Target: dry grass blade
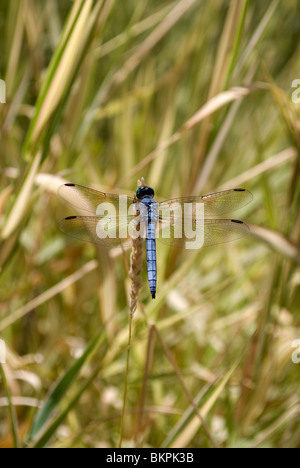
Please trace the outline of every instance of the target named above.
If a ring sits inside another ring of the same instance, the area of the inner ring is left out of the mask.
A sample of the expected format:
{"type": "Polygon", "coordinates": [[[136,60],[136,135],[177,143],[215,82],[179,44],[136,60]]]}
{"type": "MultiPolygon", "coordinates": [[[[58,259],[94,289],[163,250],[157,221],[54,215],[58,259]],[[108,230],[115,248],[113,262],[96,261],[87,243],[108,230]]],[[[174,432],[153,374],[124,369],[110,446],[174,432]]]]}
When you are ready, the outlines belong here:
{"type": "Polygon", "coordinates": [[[144,58],[154,47],[180,19],[181,19],[185,12],[195,4],[197,0],[180,0],[168,14],[165,19],[161,22],[142,44],[135,54],[131,56],[121,69],[116,73],[113,79],[114,83],[118,85],[124,82],[128,76],[141,62],[144,58]]]}
{"type": "Polygon", "coordinates": [[[24,20],[24,14],[25,6],[23,2],[11,2],[9,5],[9,12],[8,21],[9,29],[11,34],[9,43],[8,58],[7,69],[5,79],[8,85],[7,91],[9,96],[14,82],[14,77],[16,76],[19,64],[25,25],[24,20]]]}
{"type": "Polygon", "coordinates": [[[238,76],[242,69],[245,64],[257,46],[262,36],[273,17],[275,11],[279,4],[279,0],[273,0],[269,5],[265,13],[254,32],[252,37],[249,41],[234,71],[234,77],[238,76]]]}
{"type": "Polygon", "coordinates": [[[94,259],[80,269],[51,288],[35,298],[24,306],[17,310],[11,313],[8,317],[3,319],[0,323],[0,331],[2,331],[11,325],[16,321],[20,319],[37,307],[43,304],[55,296],[60,293],[68,287],[81,279],[87,274],[98,268],[98,264],[94,259]]]}
{"type": "Polygon", "coordinates": [[[250,93],[253,88],[241,87],[236,87],[220,93],[209,100],[192,118],[188,120],[184,126],[180,129],[178,133],[183,133],[188,130],[189,130],[198,123],[205,118],[209,116],[225,105],[236,100],[238,100],[246,96],[250,93]]]}
{"type": "MultiPolygon", "coordinates": [[[[14,407],[19,406],[23,406],[28,407],[37,408],[40,406],[40,402],[38,399],[34,398],[18,396],[13,396],[11,399],[11,403],[12,403],[14,407]]],[[[0,407],[5,407],[9,406],[9,402],[8,398],[0,398],[0,407]]]]}
{"type": "Polygon", "coordinates": [[[246,96],[251,92],[251,88],[239,87],[240,88],[235,88],[225,91],[214,97],[202,106],[179,130],[166,140],[161,143],[156,149],[144,158],[141,163],[140,163],[120,180],[119,184],[121,185],[132,178],[136,174],[146,167],[151,162],[170,146],[181,139],[183,135],[194,127],[200,122],[224,106],[231,102],[241,99],[246,96]]]}
{"type": "MultiPolygon", "coordinates": [[[[216,387],[211,395],[203,406],[198,409],[203,419],[206,418],[209,412],[218,399],[232,375],[236,368],[240,360],[238,360],[235,364],[227,373],[223,378],[220,383],[216,385],[216,387]]],[[[172,444],[170,448],[184,448],[188,447],[201,425],[199,419],[196,415],[188,424],[185,429],[181,432],[172,444]]]]}
{"type": "Polygon", "coordinates": [[[106,43],[102,44],[95,52],[99,58],[111,53],[117,48],[125,44],[128,38],[137,36],[143,33],[152,27],[157,26],[166,15],[171,10],[175,3],[173,4],[164,6],[157,12],[143,20],[138,23],[134,24],[129,30],[115,37],[106,43]]]}
{"type": "Polygon", "coordinates": [[[292,242],[287,239],[281,234],[277,232],[264,228],[257,226],[251,225],[250,227],[252,235],[265,242],[274,249],[285,257],[290,259],[297,263],[300,263],[300,252],[299,247],[292,242]]]}
{"type": "Polygon", "coordinates": [[[297,155],[297,151],[293,148],[288,148],[271,157],[259,164],[251,168],[238,176],[223,184],[217,189],[222,190],[226,190],[232,187],[242,186],[245,183],[263,174],[268,171],[270,171],[288,162],[293,162],[297,155]]]}
{"type": "MultiPolygon", "coordinates": [[[[241,35],[241,28],[244,21],[244,12],[247,7],[247,1],[231,1],[227,12],[226,19],[220,39],[217,54],[212,73],[212,78],[208,94],[208,100],[219,94],[227,84],[229,80],[231,71],[233,67],[235,58],[241,35]]],[[[193,183],[195,184],[196,173],[198,173],[207,150],[207,146],[212,128],[212,118],[210,114],[204,121],[201,129],[199,141],[199,148],[198,153],[194,161],[192,171],[193,183]]],[[[235,105],[235,112],[239,106],[235,105]]],[[[205,176],[201,179],[203,180],[205,176]]]]}
{"type": "Polygon", "coordinates": [[[159,342],[165,354],[173,367],[176,374],[177,378],[194,410],[196,415],[195,417],[198,421],[199,427],[202,426],[208,439],[214,448],[218,448],[216,441],[215,441],[211,432],[205,422],[205,417],[204,413],[200,411],[185,383],[179,369],[178,368],[170,350],[169,350],[156,327],[154,327],[155,332],[159,342]]]}
{"type": "Polygon", "coordinates": [[[250,448],[260,448],[264,447],[264,445],[268,446],[268,441],[273,434],[280,430],[281,427],[288,425],[292,420],[296,421],[299,419],[300,411],[300,404],[296,404],[291,408],[289,409],[276,420],[276,421],[272,423],[259,434],[255,438],[250,444],[250,448]]]}
{"type": "Polygon", "coordinates": [[[8,201],[12,191],[12,186],[7,186],[0,194],[0,218],[3,216],[5,207],[8,201]]]}
{"type": "Polygon", "coordinates": [[[84,2],[75,2],[74,7],[70,15],[70,18],[63,35],[61,41],[57,54],[54,58],[52,64],[49,68],[48,75],[45,80],[44,88],[41,93],[39,101],[37,105],[35,117],[33,118],[31,128],[28,134],[27,143],[24,144],[26,149],[30,139],[32,145],[37,139],[51,115],[61,99],[64,92],[69,83],[77,60],[80,55],[80,51],[84,45],[83,38],[91,10],[92,6],[92,0],[88,0],[84,2]]]}
{"type": "Polygon", "coordinates": [[[222,90],[228,73],[232,51],[237,33],[241,15],[244,9],[246,1],[231,1],[230,4],[223,31],[219,42],[219,46],[214,69],[212,74],[213,78],[211,84],[208,98],[210,99],[222,90]]]}
{"type": "Polygon", "coordinates": [[[32,164],[31,164],[25,177],[23,185],[21,190],[17,197],[12,209],[6,222],[1,235],[2,239],[7,239],[13,232],[17,227],[23,218],[26,211],[27,205],[30,198],[35,177],[38,171],[41,159],[41,155],[42,154],[38,153],[33,160],[32,164]]]}
{"type": "Polygon", "coordinates": [[[86,136],[87,132],[95,118],[97,110],[110,95],[112,91],[119,87],[140,64],[167,33],[182,17],[186,11],[188,11],[197,0],[182,0],[176,2],[174,7],[154,30],[141,44],[137,49],[116,72],[110,74],[111,76],[106,77],[96,96],[92,105],[86,115],[79,132],[78,141],[82,144],[86,136]]]}
{"type": "MultiPolygon", "coordinates": [[[[216,139],[213,145],[206,158],[199,176],[195,183],[192,193],[197,196],[201,193],[205,185],[209,179],[209,177],[217,161],[218,155],[219,155],[225,140],[240,106],[240,101],[234,102],[216,139]]],[[[200,163],[196,159],[194,167],[194,174],[197,174],[197,165],[200,163]]]]}

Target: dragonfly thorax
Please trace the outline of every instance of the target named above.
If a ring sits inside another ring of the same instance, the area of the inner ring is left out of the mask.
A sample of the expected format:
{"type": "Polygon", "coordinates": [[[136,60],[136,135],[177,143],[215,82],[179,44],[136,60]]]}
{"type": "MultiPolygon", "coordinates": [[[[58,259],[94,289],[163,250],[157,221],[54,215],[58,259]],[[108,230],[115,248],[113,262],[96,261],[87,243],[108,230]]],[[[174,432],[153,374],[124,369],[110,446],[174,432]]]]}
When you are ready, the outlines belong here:
{"type": "Polygon", "coordinates": [[[140,201],[135,203],[136,209],[136,213],[138,213],[141,219],[142,220],[147,223],[152,222],[157,223],[159,220],[159,205],[156,201],[151,198],[147,197],[145,197],[140,201]]]}
{"type": "Polygon", "coordinates": [[[143,219],[147,222],[151,221],[156,223],[159,219],[158,210],[158,203],[154,199],[154,191],[151,187],[147,186],[142,186],[137,189],[136,194],[136,198],[137,210],[140,214],[142,219],[143,219]]]}

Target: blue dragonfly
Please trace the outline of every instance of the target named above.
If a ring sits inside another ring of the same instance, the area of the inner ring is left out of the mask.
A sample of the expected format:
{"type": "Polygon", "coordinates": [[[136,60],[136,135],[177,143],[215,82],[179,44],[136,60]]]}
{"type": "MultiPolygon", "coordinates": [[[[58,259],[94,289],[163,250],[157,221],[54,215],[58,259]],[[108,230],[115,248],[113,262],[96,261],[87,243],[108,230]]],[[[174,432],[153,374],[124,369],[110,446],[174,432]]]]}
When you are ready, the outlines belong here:
{"type": "Polygon", "coordinates": [[[67,217],[60,222],[60,229],[66,234],[79,239],[97,244],[103,244],[109,247],[120,245],[127,247],[140,235],[146,242],[148,280],[152,299],[156,297],[157,273],[156,239],[168,245],[190,248],[186,245],[191,241],[191,233],[196,232],[200,227],[201,241],[200,247],[205,247],[232,241],[245,236],[250,232],[248,225],[241,221],[234,219],[221,219],[216,217],[236,210],[250,203],[253,197],[249,191],[239,188],[219,192],[197,197],[190,197],[165,200],[159,203],[154,200],[154,190],[148,186],[142,186],[138,188],[133,198],[115,194],[105,193],[86,187],[75,184],[67,183],[58,188],[58,195],[69,204],[76,208],[80,215],[67,217]],[[187,224],[192,229],[187,233],[187,224]],[[203,207],[203,211],[198,210],[199,206],[203,207]]]}

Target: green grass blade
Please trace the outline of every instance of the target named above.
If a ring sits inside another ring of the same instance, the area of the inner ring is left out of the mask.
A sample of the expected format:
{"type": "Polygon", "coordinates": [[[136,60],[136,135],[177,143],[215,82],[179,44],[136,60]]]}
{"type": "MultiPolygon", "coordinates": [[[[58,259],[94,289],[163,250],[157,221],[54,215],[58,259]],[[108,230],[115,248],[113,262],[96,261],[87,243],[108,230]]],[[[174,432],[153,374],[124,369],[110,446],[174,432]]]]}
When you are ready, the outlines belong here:
{"type": "MultiPolygon", "coordinates": [[[[192,420],[188,423],[186,427],[180,429],[174,440],[167,441],[169,446],[172,448],[183,448],[188,447],[201,425],[199,418],[195,415],[192,420]]],[[[215,388],[210,396],[204,404],[200,408],[200,413],[205,419],[212,408],[218,400],[230,378],[240,362],[242,358],[239,358],[231,368],[225,375],[220,382],[215,388]]],[[[184,417],[182,422],[186,422],[184,417]]]]}
{"type": "Polygon", "coordinates": [[[45,431],[45,432],[41,434],[39,438],[36,442],[33,447],[36,448],[41,448],[45,447],[50,438],[51,438],[59,426],[71,410],[76,404],[80,398],[90,385],[97,376],[100,370],[101,366],[98,366],[80,389],[71,400],[67,406],[61,413],[45,431]]]}
{"type": "Polygon", "coordinates": [[[12,429],[12,434],[15,448],[20,448],[20,442],[18,437],[17,424],[17,419],[14,407],[12,403],[12,401],[9,387],[7,381],[5,372],[2,364],[0,364],[0,374],[2,378],[3,384],[7,397],[10,417],[12,429]]]}
{"type": "Polygon", "coordinates": [[[83,354],[56,384],[48,396],[42,408],[35,417],[30,431],[28,437],[29,442],[33,441],[37,436],[38,434],[49,421],[53,413],[78,375],[83,366],[92,354],[101,344],[104,340],[104,335],[102,331],[96,336],[83,354]]]}
{"type": "Polygon", "coordinates": [[[82,38],[84,27],[87,21],[91,6],[91,0],[86,1],[76,2],[75,1],[64,30],[61,36],[61,40],[49,66],[48,71],[35,108],[35,114],[31,122],[23,148],[23,154],[26,158],[30,147],[36,142],[46,123],[57,105],[62,95],[68,84],[76,58],[71,52],[73,48],[76,52],[82,38]]]}

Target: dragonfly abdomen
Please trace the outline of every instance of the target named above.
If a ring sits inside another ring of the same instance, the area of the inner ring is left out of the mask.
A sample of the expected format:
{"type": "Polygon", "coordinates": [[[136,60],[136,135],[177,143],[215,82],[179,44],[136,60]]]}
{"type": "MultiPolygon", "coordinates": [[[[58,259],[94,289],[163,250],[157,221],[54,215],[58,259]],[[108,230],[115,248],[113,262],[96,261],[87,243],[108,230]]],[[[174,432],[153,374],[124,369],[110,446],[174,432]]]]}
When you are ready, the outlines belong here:
{"type": "MultiPolygon", "coordinates": [[[[154,300],[156,294],[157,276],[157,272],[156,249],[156,243],[155,238],[149,238],[147,234],[146,243],[147,257],[147,261],[148,279],[151,295],[154,300]]],[[[149,225],[147,230],[151,229],[149,225]]]]}
{"type": "Polygon", "coordinates": [[[157,270],[156,247],[156,241],[155,237],[156,233],[156,225],[157,211],[156,206],[151,205],[148,208],[148,221],[146,241],[147,262],[148,278],[149,285],[151,294],[153,299],[154,299],[156,295],[157,277],[157,270]]]}

